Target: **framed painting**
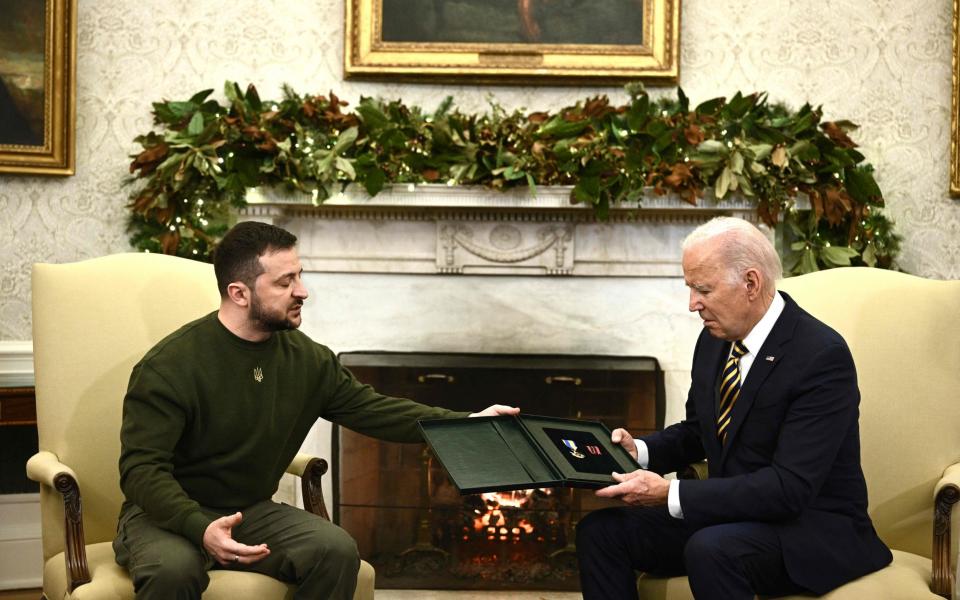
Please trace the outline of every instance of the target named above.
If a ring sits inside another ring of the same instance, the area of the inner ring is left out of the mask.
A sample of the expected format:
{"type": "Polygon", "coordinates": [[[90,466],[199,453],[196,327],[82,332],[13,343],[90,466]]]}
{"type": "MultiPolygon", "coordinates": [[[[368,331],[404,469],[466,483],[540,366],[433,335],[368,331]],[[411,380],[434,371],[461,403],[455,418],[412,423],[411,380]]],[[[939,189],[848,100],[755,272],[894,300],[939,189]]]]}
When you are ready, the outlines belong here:
{"type": "Polygon", "coordinates": [[[955,197],[960,197],[960,116],[958,112],[960,108],[960,0],[954,0],[953,21],[952,66],[952,91],[951,114],[951,140],[950,144],[951,152],[950,185],[950,194],[955,197]]]}
{"type": "Polygon", "coordinates": [[[76,0],[0,0],[0,87],[0,173],[73,175],[75,166],[75,96],[76,0]]]}
{"type": "Polygon", "coordinates": [[[642,80],[653,83],[676,83],[679,73],[679,0],[458,0],[346,0],[344,75],[348,78],[535,84],[592,82],[609,83],[642,80]]]}

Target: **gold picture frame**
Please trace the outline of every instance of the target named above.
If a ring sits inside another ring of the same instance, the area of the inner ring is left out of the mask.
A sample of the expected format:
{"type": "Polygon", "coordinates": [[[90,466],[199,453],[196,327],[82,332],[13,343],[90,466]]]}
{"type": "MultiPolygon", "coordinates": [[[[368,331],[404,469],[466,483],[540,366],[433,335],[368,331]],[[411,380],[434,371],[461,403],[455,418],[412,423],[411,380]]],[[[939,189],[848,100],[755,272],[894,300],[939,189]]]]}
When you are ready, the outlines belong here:
{"type": "Polygon", "coordinates": [[[660,84],[677,83],[679,71],[680,0],[605,0],[601,3],[576,0],[408,0],[346,0],[344,74],[347,79],[385,79],[472,83],[542,84],[613,83],[639,80],[660,84]]]}
{"type": "Polygon", "coordinates": [[[957,112],[960,108],[960,72],[960,0],[954,0],[953,21],[952,56],[952,89],[951,112],[951,129],[950,154],[951,158],[949,191],[951,196],[960,198],[960,117],[957,112]]]}
{"type": "Polygon", "coordinates": [[[9,9],[19,14],[6,16],[0,23],[0,152],[0,173],[55,175],[73,175],[75,171],[76,25],[76,0],[8,0],[9,9]]]}

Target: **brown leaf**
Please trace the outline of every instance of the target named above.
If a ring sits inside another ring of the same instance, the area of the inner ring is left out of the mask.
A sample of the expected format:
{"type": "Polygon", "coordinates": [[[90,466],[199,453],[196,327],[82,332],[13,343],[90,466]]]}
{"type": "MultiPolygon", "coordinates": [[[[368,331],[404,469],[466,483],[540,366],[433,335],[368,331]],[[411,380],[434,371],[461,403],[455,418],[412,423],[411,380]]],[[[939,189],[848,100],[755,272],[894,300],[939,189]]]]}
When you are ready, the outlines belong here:
{"type": "Polygon", "coordinates": [[[757,207],[758,215],[762,221],[771,227],[774,227],[778,221],[779,213],[779,206],[767,201],[760,201],[757,207]]]}
{"type": "Polygon", "coordinates": [[[824,202],[821,194],[817,190],[811,189],[807,191],[815,215],[818,221],[824,215],[824,202]]]}
{"type": "Polygon", "coordinates": [[[698,187],[693,186],[680,190],[679,192],[681,199],[682,199],[689,204],[695,206],[697,205],[697,201],[700,195],[701,191],[698,187]]]}
{"type": "Polygon", "coordinates": [[[664,177],[664,182],[672,188],[676,190],[680,189],[686,185],[693,177],[693,173],[687,164],[683,163],[675,163],[670,169],[670,174],[664,177]]]}
{"type": "Polygon", "coordinates": [[[614,111],[609,105],[609,99],[605,96],[599,96],[587,100],[584,106],[583,113],[587,116],[596,119],[600,119],[614,111]]]}
{"type": "Polygon", "coordinates": [[[266,152],[272,152],[276,151],[277,147],[277,141],[268,134],[267,139],[263,142],[255,146],[260,150],[266,152]]]}
{"type": "Polygon", "coordinates": [[[702,130],[695,124],[690,124],[684,131],[684,136],[688,143],[692,145],[697,145],[704,141],[705,136],[702,130]]]}
{"type": "Polygon", "coordinates": [[[830,139],[839,146],[845,148],[854,148],[858,145],[852,141],[847,135],[843,128],[841,128],[836,122],[825,122],[820,124],[821,128],[830,139]]]}
{"type": "Polygon", "coordinates": [[[772,164],[781,169],[788,165],[788,159],[784,145],[777,145],[772,151],[770,160],[772,164]]]}
{"type": "Polygon", "coordinates": [[[528,121],[532,124],[538,125],[543,123],[547,121],[550,117],[549,112],[533,112],[528,117],[528,121]]]}
{"type": "Polygon", "coordinates": [[[544,148],[545,150],[546,146],[543,142],[539,141],[535,141],[531,148],[531,153],[539,158],[543,158],[544,148]]]}
{"type": "Polygon", "coordinates": [[[143,213],[153,205],[155,200],[153,193],[148,190],[143,190],[128,206],[135,212],[139,212],[143,213]]]}
{"type": "Polygon", "coordinates": [[[852,211],[853,201],[847,192],[832,186],[828,187],[824,195],[824,210],[828,223],[834,226],[838,225],[843,222],[846,216],[852,211]]]}
{"type": "Polygon", "coordinates": [[[240,130],[243,134],[256,141],[260,140],[264,138],[264,132],[258,127],[254,125],[249,125],[240,130]]]}
{"type": "Polygon", "coordinates": [[[433,182],[439,179],[440,175],[439,170],[431,168],[426,168],[421,173],[425,180],[433,182]]]}
{"type": "Polygon", "coordinates": [[[147,176],[154,172],[156,168],[166,157],[169,149],[166,143],[162,142],[147,149],[138,154],[130,166],[130,174],[134,173],[137,169],[141,170],[140,176],[143,177],[147,176]]]}
{"type": "Polygon", "coordinates": [[[180,242],[180,235],[178,231],[169,231],[160,236],[161,248],[163,253],[169,255],[175,254],[180,242]]]}

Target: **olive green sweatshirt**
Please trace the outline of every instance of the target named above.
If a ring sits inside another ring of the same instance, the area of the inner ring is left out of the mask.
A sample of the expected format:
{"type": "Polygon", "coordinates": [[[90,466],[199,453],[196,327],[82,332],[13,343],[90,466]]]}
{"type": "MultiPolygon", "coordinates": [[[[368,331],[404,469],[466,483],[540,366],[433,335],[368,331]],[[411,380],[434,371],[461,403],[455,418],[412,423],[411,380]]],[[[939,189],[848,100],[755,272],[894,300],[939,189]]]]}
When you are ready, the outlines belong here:
{"type": "Polygon", "coordinates": [[[316,420],[322,418],[379,439],[400,442],[422,442],[416,423],[417,419],[464,416],[445,409],[428,407],[409,400],[385,396],[358,382],[329,349],[296,330],[274,333],[267,342],[253,343],[235,336],[219,322],[216,311],[179,329],[154,346],[133,369],[124,401],[119,464],[122,490],[127,500],[141,507],[156,525],[182,535],[202,547],[203,532],[212,520],[199,507],[227,514],[273,497],[281,477],[316,420]]]}

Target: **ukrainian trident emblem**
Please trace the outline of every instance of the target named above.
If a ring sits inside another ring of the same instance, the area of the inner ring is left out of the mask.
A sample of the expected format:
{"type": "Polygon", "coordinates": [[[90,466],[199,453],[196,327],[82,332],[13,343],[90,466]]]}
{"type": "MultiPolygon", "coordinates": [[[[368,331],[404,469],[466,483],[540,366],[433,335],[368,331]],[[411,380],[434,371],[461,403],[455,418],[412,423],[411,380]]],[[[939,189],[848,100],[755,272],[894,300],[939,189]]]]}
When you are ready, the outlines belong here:
{"type": "Polygon", "coordinates": [[[261,368],[256,366],[253,370],[253,376],[255,381],[259,383],[263,381],[263,373],[261,368]]]}

